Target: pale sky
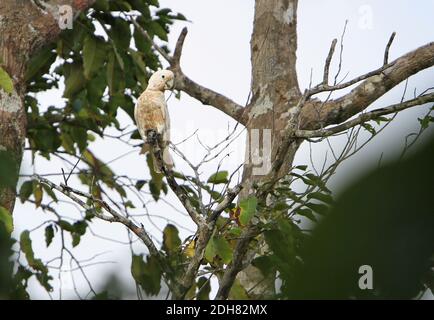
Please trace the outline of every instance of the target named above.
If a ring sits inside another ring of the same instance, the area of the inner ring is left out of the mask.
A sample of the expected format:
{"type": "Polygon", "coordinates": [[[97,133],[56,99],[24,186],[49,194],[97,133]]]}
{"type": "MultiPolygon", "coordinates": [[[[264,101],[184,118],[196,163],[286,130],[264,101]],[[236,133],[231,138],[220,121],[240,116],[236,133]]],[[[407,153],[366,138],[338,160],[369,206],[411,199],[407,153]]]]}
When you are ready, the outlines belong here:
{"type": "MultiPolygon", "coordinates": [[[[314,85],[322,79],[323,64],[332,39],[340,37],[346,19],[349,20],[344,42],[343,71],[350,78],[379,67],[383,61],[384,49],[391,33],[396,30],[397,34],[390,52],[390,60],[434,40],[433,19],[434,1],[421,1],[415,6],[415,1],[405,0],[348,1],[340,0],[300,0],[298,17],[299,43],[297,68],[301,87],[307,87],[312,68],[314,85]]],[[[182,27],[187,26],[189,30],[181,61],[184,72],[192,79],[227,96],[244,105],[248,96],[250,81],[250,48],[249,44],[252,28],[254,0],[160,0],[161,7],[168,7],[185,15],[192,22],[176,22],[170,33],[169,45],[172,49],[182,27]]],[[[345,181],[352,180],[369,167],[377,164],[382,152],[385,160],[402,148],[406,134],[418,130],[418,118],[428,111],[428,106],[402,112],[390,126],[358,155],[345,163],[332,181],[332,185],[338,190],[345,181]]],[[[173,97],[168,101],[172,124],[172,139],[175,143],[184,139],[197,129],[201,140],[210,145],[223,138],[234,122],[221,112],[211,107],[203,105],[183,93],[180,101],[173,97]]],[[[133,284],[130,273],[131,256],[129,246],[93,237],[88,230],[81,243],[74,251],[79,259],[86,259],[102,252],[107,252],[94,261],[115,262],[88,267],[86,271],[95,288],[102,283],[105,274],[113,272],[125,282],[133,284]]],[[[34,205],[17,203],[15,214],[15,234],[16,238],[22,230],[34,228],[47,219],[50,215],[34,209],[34,205]]],[[[113,162],[112,167],[118,174],[128,174],[138,177],[149,177],[145,159],[136,153],[113,162]]],[[[102,159],[107,161],[131,150],[129,146],[107,139],[96,143],[91,149],[102,159]]],[[[59,235],[54,241],[50,248],[46,250],[43,229],[32,233],[33,243],[37,257],[47,261],[59,254],[59,235]]],[[[122,225],[113,225],[95,220],[91,227],[97,234],[124,242],[128,240],[127,233],[122,225]]],[[[169,217],[189,229],[194,229],[192,223],[183,215],[164,203],[160,202],[148,206],[149,213],[169,217]]],[[[434,75],[433,69],[428,69],[411,78],[408,84],[407,98],[412,98],[414,87],[420,92],[433,85],[434,75]]],[[[22,173],[60,172],[60,168],[65,165],[56,160],[48,162],[40,160],[32,168],[29,154],[22,165],[22,173]]],[[[225,161],[222,169],[233,171],[244,157],[244,135],[238,141],[231,149],[231,157],[225,161]]],[[[193,162],[198,161],[203,151],[194,139],[182,144],[182,149],[193,162]]],[[[382,107],[399,101],[403,91],[402,84],[375,103],[373,107],[382,107]]],[[[64,272],[62,277],[63,298],[74,297],[70,272],[64,272]]],[[[326,143],[313,146],[313,159],[315,164],[321,164],[329,147],[326,143]]],[[[62,104],[58,91],[39,96],[44,105],[62,104]]],[[[305,143],[297,153],[296,164],[310,164],[309,149],[305,143]]],[[[157,239],[161,239],[161,234],[146,217],[137,218],[157,239]]],[[[87,293],[88,289],[79,272],[74,272],[74,278],[81,293],[87,293]]],[[[62,213],[78,219],[77,212],[69,204],[61,204],[62,213]]],[[[49,297],[37,286],[32,285],[33,297],[44,299],[49,297]]],[[[204,169],[203,177],[207,178],[218,167],[216,162],[204,169]]],[[[174,158],[178,169],[188,173],[188,167],[178,158],[174,158]]],[[[134,246],[136,253],[146,252],[145,246],[137,241],[134,246]]],[[[331,143],[338,150],[343,143],[343,139],[332,139],[331,143]]],[[[126,116],[120,113],[119,119],[123,125],[131,125],[126,116]]],[[[180,208],[179,202],[171,195],[166,199],[176,207],[180,208]]],[[[161,229],[167,223],[161,219],[152,219],[161,229]]],[[[55,289],[53,298],[57,298],[58,282],[56,278],[53,282],[55,289]]],[[[182,237],[190,235],[191,231],[180,229],[182,237]]],[[[77,181],[72,181],[75,187],[82,188],[77,181]]],[[[134,213],[144,213],[139,207],[134,213]]],[[[56,178],[51,178],[55,182],[61,182],[56,178]]]]}

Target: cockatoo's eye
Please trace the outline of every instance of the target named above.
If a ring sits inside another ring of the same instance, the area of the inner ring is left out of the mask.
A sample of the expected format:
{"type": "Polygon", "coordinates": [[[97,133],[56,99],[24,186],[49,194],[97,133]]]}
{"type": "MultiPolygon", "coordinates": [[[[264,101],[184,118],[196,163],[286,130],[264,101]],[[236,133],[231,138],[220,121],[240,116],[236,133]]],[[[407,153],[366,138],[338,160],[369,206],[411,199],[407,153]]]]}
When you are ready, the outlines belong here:
{"type": "Polygon", "coordinates": [[[162,75],[163,80],[165,77],[165,75],[162,75]]]}

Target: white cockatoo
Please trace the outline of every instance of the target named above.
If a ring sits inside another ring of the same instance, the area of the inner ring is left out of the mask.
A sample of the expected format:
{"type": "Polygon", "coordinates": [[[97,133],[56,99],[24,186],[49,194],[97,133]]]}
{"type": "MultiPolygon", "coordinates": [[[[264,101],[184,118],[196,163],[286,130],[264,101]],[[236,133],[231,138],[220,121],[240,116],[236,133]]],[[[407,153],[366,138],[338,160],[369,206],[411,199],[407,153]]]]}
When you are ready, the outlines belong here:
{"type": "Polygon", "coordinates": [[[162,151],[164,164],[171,169],[174,164],[171,156],[169,152],[170,132],[170,121],[164,91],[172,89],[174,85],[174,75],[172,71],[168,70],[161,70],[154,73],[149,79],[147,88],[139,97],[135,107],[135,118],[139,133],[145,142],[141,152],[144,153],[150,150],[150,146],[147,142],[147,135],[149,130],[154,130],[157,134],[161,135],[161,139],[164,147],[162,151]]]}

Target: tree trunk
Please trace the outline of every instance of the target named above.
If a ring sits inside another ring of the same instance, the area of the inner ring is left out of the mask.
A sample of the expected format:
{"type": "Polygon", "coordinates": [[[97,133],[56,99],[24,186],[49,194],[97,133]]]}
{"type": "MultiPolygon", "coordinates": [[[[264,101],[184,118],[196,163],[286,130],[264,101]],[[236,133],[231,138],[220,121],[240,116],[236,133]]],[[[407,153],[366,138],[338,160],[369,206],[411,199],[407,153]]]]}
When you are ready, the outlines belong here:
{"type": "MultiPolygon", "coordinates": [[[[13,79],[14,88],[12,93],[7,93],[0,88],[0,150],[8,152],[16,162],[16,171],[19,172],[26,135],[26,112],[24,102],[24,98],[26,91],[25,74],[26,66],[32,54],[46,44],[54,40],[60,34],[59,19],[59,5],[70,5],[74,11],[81,10],[92,4],[94,0],[79,1],[65,0],[43,2],[39,5],[34,1],[1,0],[0,5],[0,65],[9,75],[13,79]]],[[[16,188],[0,188],[0,205],[12,212],[14,207],[16,195],[16,188]]]]}
{"type": "MultiPolygon", "coordinates": [[[[248,136],[246,158],[243,174],[243,180],[246,184],[241,194],[240,199],[246,198],[253,193],[255,184],[260,184],[270,171],[278,149],[282,142],[286,127],[292,115],[291,110],[297,103],[301,96],[296,71],[297,27],[297,0],[256,0],[253,32],[251,40],[252,74],[252,101],[246,109],[247,126],[248,136]],[[258,159],[262,159],[262,163],[258,163],[258,159]],[[271,142],[271,148],[266,146],[271,142]]],[[[250,266],[238,275],[239,282],[249,291],[252,298],[259,297],[265,298],[274,293],[274,278],[262,281],[262,275],[258,269],[250,266]]],[[[281,176],[288,173],[297,150],[299,146],[299,142],[294,142],[289,149],[277,175],[281,176]]],[[[246,256],[253,256],[253,252],[246,256]]]]}

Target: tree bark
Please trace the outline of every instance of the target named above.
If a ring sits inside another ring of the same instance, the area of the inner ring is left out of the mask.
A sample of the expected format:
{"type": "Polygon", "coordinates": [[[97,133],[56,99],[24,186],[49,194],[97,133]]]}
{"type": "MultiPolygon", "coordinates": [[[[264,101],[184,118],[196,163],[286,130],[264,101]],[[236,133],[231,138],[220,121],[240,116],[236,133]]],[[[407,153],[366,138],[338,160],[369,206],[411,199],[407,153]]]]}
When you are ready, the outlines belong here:
{"type": "MultiPolygon", "coordinates": [[[[0,150],[8,152],[16,162],[16,170],[19,172],[26,135],[26,112],[24,102],[24,98],[26,91],[25,74],[26,66],[32,54],[49,42],[55,40],[60,33],[59,20],[60,14],[59,5],[70,5],[75,13],[93,4],[94,0],[63,0],[43,2],[38,2],[26,0],[1,0],[0,5],[0,65],[9,75],[13,81],[14,88],[12,93],[7,93],[0,88],[0,150]]],[[[2,188],[0,192],[0,205],[12,212],[14,208],[16,193],[16,188],[2,188]]]]}
{"type": "MultiPolygon", "coordinates": [[[[265,130],[271,130],[271,159],[262,159],[271,161],[275,156],[285,131],[288,122],[291,118],[291,110],[297,103],[301,96],[296,71],[297,27],[297,0],[257,0],[255,6],[254,27],[251,42],[252,76],[252,100],[245,112],[249,146],[243,173],[243,181],[245,181],[245,188],[241,194],[241,198],[253,193],[253,184],[264,178],[265,174],[255,174],[253,169],[256,164],[252,162],[252,155],[261,154],[264,149],[261,142],[266,142],[265,130]],[[253,146],[255,138],[252,129],[259,134],[259,145],[253,146]]],[[[287,172],[290,166],[297,147],[287,154],[285,165],[281,168],[281,172],[287,172]]],[[[269,172],[269,165],[263,165],[269,172]]]]}
{"type": "MultiPolygon", "coordinates": [[[[252,80],[252,99],[245,111],[246,125],[248,136],[247,140],[246,161],[243,170],[244,189],[240,195],[240,201],[255,192],[255,186],[261,184],[271,170],[273,159],[275,159],[289,122],[293,115],[291,111],[297,104],[301,97],[296,70],[297,30],[297,0],[257,0],[255,4],[254,26],[251,41],[252,80]],[[268,133],[271,133],[271,157],[267,156],[268,133]],[[258,164],[255,158],[262,159],[261,167],[266,170],[255,170],[258,164]]],[[[238,280],[249,293],[252,298],[266,298],[274,295],[274,278],[264,279],[259,269],[250,265],[238,274],[238,280]]],[[[289,172],[296,152],[299,146],[298,142],[294,140],[290,145],[277,175],[282,176],[289,172]]],[[[256,252],[255,248],[245,256],[252,258],[256,252]]],[[[262,239],[260,247],[266,248],[262,239]]]]}

